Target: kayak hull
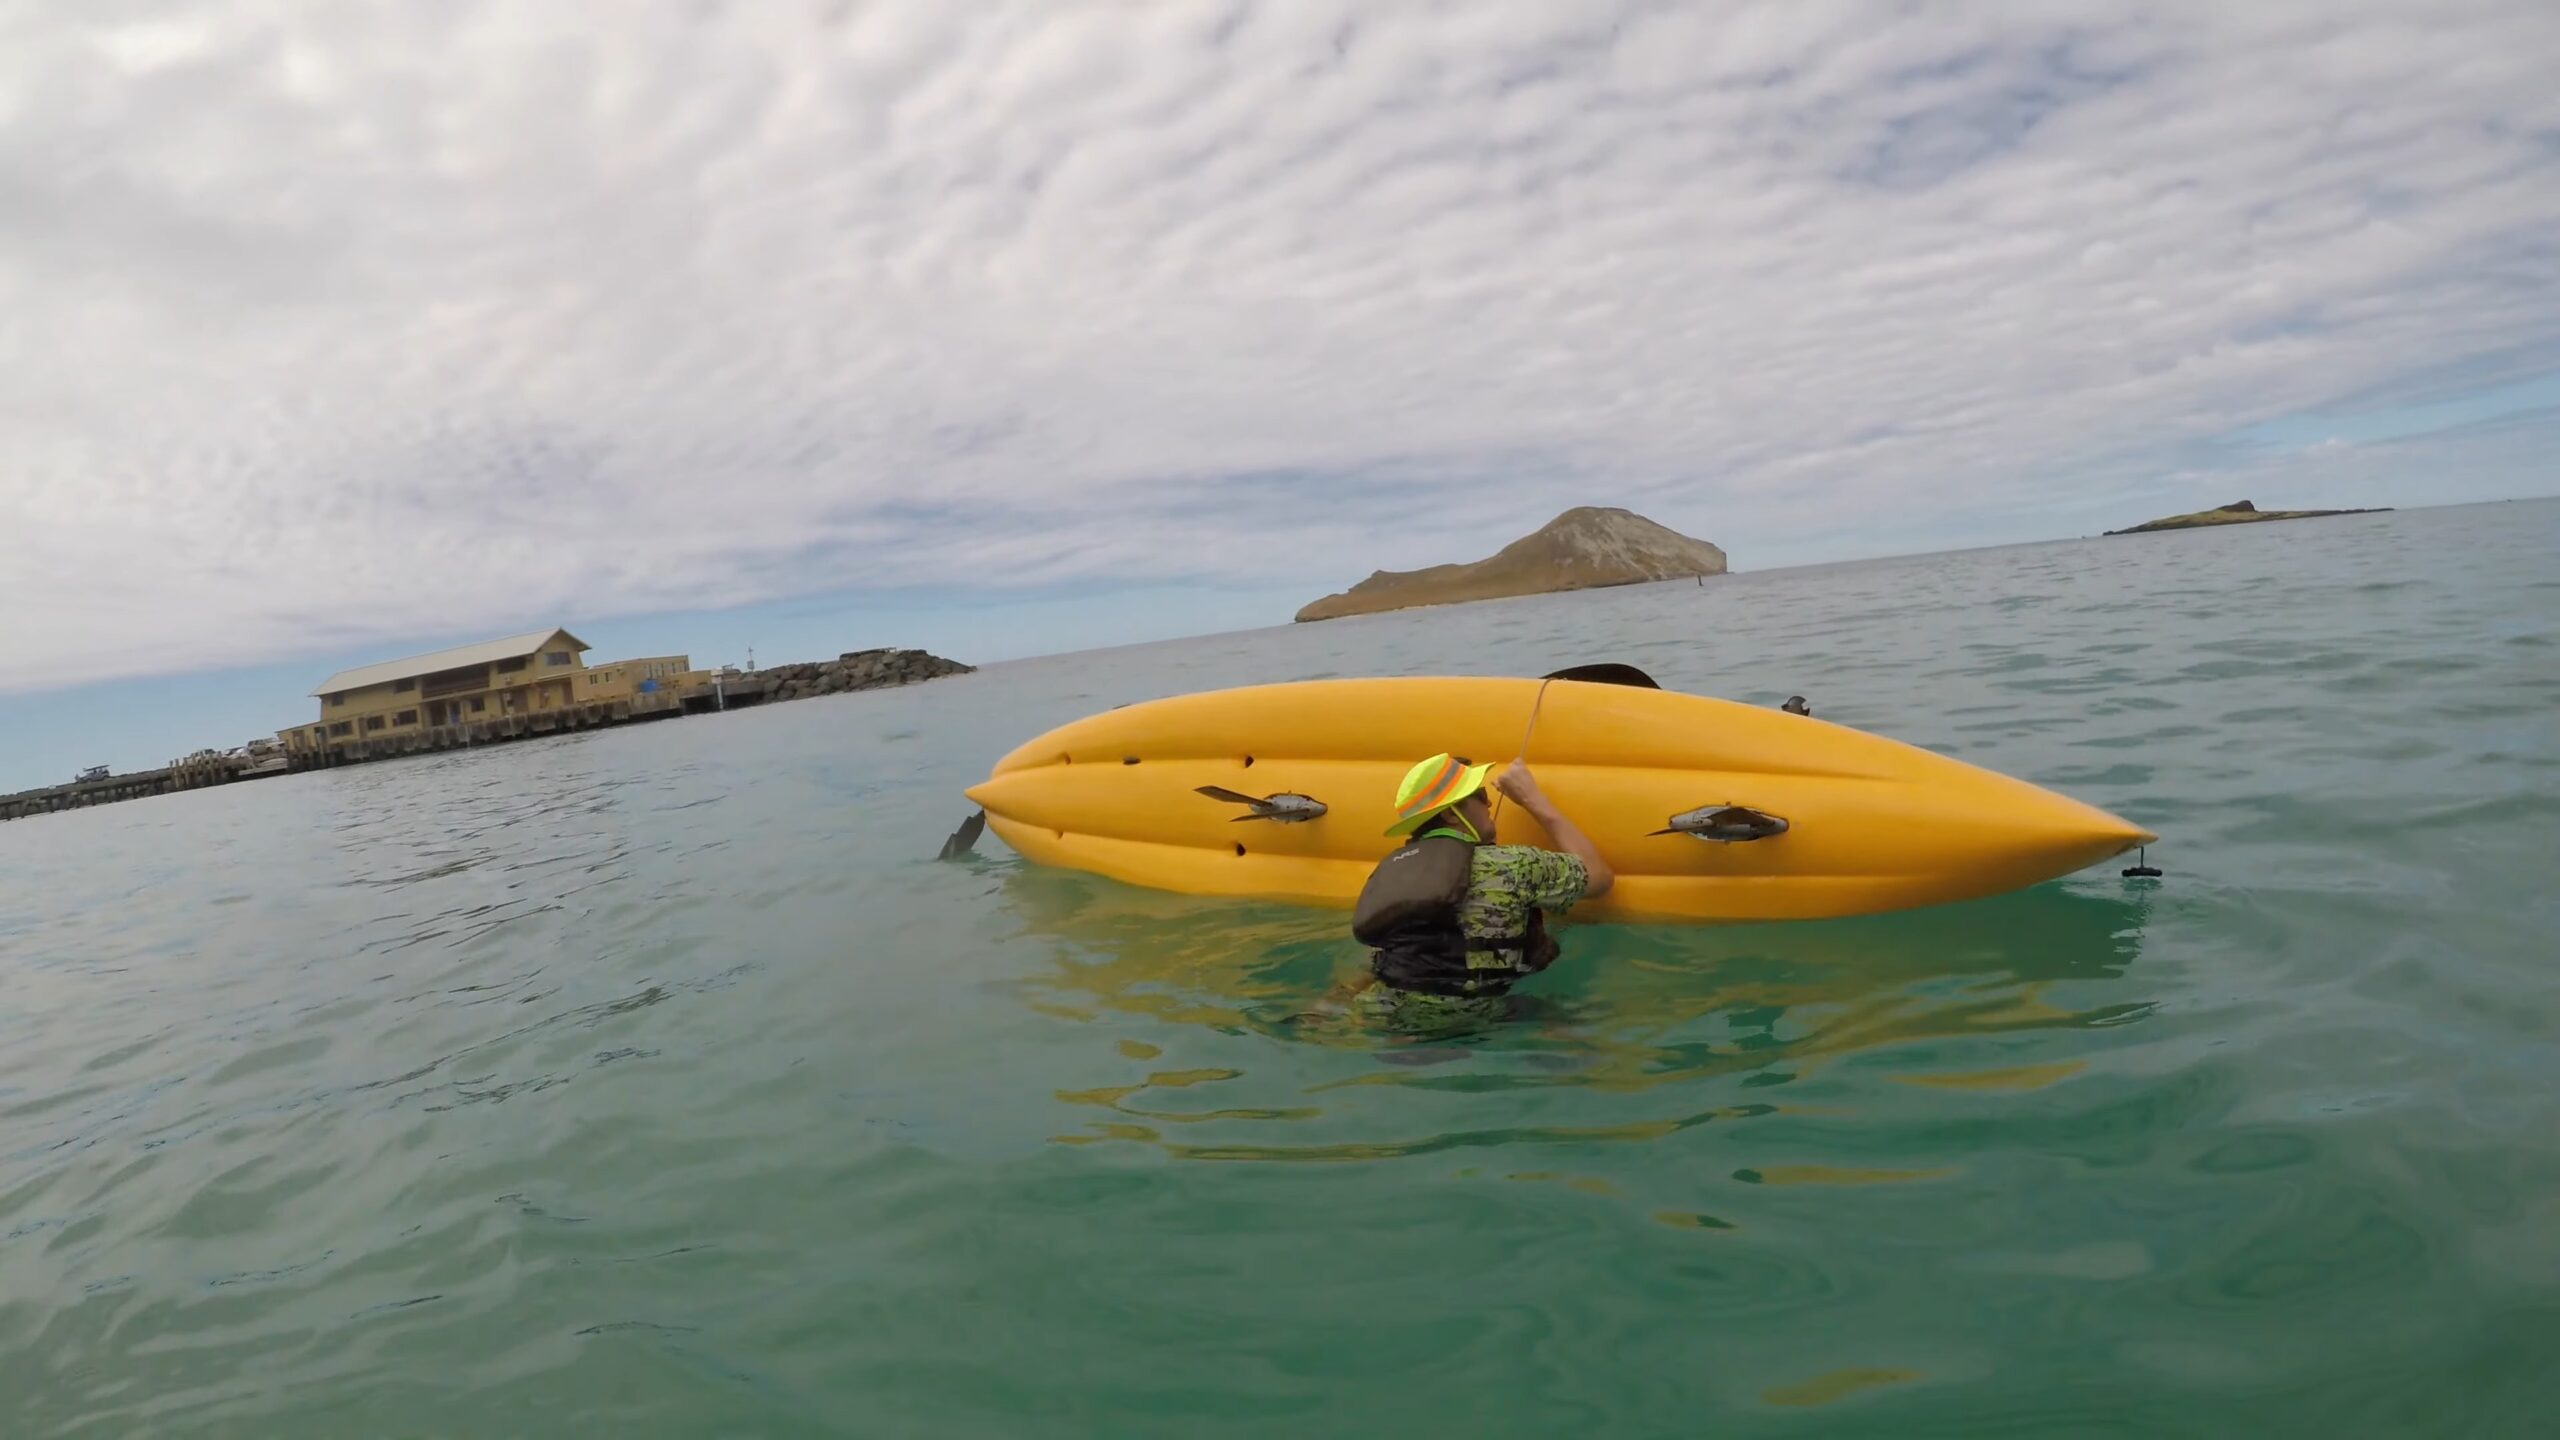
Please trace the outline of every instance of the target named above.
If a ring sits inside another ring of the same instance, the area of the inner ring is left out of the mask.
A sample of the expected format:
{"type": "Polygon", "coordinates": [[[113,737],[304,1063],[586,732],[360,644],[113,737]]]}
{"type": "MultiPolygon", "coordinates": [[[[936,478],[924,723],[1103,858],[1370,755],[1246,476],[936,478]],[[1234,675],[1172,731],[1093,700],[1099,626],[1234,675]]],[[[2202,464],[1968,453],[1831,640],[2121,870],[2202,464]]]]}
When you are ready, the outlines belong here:
{"type": "MultiPolygon", "coordinates": [[[[1588,834],[1619,877],[1610,895],[1575,910],[1577,917],[1709,922],[1824,918],[1913,908],[2006,893],[2093,865],[2157,838],[2130,822],[2047,789],[1900,742],[1822,720],[1705,697],[1618,685],[1489,677],[1401,677],[1297,682],[1202,692],[1136,704],[1071,722],[1021,744],[968,792],[999,839],[1030,862],[1085,871],[1153,889],[1348,908],[1376,862],[1399,842],[1387,835],[1397,783],[1412,763],[1444,750],[1480,761],[1525,758],[1556,805],[1588,834]],[[1785,832],[1724,844],[1661,831],[1675,814],[1719,804],[1743,805],[1786,819],[1785,832]],[[1242,819],[1244,807],[1197,793],[1205,785],[1257,796],[1291,791],[1323,802],[1326,814],[1300,823],[1242,819]]],[[[1496,840],[1552,847],[1554,839],[1514,804],[1499,809],[1496,840]]]]}

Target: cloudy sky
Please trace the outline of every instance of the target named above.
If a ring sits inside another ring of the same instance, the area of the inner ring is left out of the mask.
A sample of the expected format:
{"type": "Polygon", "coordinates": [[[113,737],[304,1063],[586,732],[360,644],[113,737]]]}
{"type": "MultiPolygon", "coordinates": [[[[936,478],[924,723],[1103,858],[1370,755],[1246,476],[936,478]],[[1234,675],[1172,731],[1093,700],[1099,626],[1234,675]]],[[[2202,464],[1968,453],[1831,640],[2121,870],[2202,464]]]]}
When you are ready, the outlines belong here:
{"type": "Polygon", "coordinates": [[[305,670],[565,620],[727,640],[717,615],[902,616],[912,628],[807,650],[933,637],[974,652],[1114,642],[1183,623],[1265,623],[1372,570],[1476,556],[1577,502],[1619,503],[1726,546],[1738,568],[2078,534],[2247,494],[2263,503],[2409,504],[2547,492],[2560,384],[2560,7],[2545,0],[2071,5],[1553,0],[850,0],[324,4],[298,0],[0,0],[0,701],[35,727],[120,704],[133,685],[229,671],[288,677],[252,731],[303,719],[305,670]]]}

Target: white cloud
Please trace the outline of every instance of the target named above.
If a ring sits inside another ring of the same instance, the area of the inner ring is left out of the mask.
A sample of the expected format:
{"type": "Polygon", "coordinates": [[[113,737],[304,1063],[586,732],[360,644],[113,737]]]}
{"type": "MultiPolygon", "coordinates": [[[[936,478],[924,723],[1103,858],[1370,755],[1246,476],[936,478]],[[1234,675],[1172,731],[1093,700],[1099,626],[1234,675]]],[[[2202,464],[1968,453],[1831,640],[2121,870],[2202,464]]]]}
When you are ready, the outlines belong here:
{"type": "Polygon", "coordinates": [[[969,575],[997,585],[1073,576],[1305,576],[1310,596],[1384,565],[1465,556],[1585,498],[1634,504],[1736,552],[1830,534],[1877,548],[1924,520],[2055,511],[2059,486],[2093,497],[2155,488],[2213,434],[2462,366],[2560,365],[2558,9],[2542,3],[1911,7],[1501,0],[1384,6],[1359,0],[631,5],[605,23],[570,6],[204,4],[16,8],[0,18],[0,685],[56,683],[304,653],[315,646],[969,575]],[[1444,527],[1417,555],[1398,520],[1444,527]]]}

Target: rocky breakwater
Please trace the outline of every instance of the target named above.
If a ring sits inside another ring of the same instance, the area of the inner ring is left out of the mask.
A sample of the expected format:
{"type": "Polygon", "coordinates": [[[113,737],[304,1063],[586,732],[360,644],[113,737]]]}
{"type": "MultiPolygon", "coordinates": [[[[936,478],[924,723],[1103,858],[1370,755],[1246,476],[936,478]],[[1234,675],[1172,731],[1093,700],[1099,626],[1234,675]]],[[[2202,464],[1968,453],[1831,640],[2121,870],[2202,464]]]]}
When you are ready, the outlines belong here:
{"type": "Polygon", "coordinates": [[[1304,607],[1294,618],[1303,622],[1415,607],[1719,575],[1726,573],[1726,555],[1719,547],[1678,533],[1622,508],[1576,507],[1486,559],[1405,572],[1377,572],[1345,592],[1325,597],[1304,607]]]}
{"type": "Polygon", "coordinates": [[[756,673],[767,683],[766,700],[778,701],[904,685],[973,671],[974,667],[917,650],[884,648],[845,653],[833,661],[796,663],[770,667],[756,673]]]}

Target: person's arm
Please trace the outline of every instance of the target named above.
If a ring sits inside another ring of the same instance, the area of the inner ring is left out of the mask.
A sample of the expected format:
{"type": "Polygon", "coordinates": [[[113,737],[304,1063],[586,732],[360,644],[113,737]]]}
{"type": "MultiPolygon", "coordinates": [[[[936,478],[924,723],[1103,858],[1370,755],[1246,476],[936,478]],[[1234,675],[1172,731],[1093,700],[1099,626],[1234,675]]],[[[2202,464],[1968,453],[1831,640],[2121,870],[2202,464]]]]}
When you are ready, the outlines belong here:
{"type": "Polygon", "coordinates": [[[1505,768],[1496,781],[1496,788],[1538,821],[1564,851],[1580,860],[1589,878],[1584,897],[1596,899],[1606,894],[1614,885],[1614,873],[1592,842],[1550,799],[1524,764],[1515,762],[1505,768]]]}

